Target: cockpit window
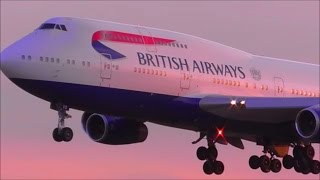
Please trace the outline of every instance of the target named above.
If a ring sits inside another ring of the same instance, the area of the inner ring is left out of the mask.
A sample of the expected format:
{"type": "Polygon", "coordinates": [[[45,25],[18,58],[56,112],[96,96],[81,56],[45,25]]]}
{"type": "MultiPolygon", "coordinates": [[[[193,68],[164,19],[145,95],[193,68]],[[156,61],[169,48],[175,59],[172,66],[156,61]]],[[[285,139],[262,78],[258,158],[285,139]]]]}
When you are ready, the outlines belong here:
{"type": "Polygon", "coordinates": [[[60,26],[63,31],[67,31],[66,26],[64,25],[60,25],[60,26]]]}
{"type": "Polygon", "coordinates": [[[61,30],[60,25],[56,24],[55,29],[57,29],[61,30]]]}
{"type": "Polygon", "coordinates": [[[45,23],[41,25],[38,29],[55,29],[60,30],[67,31],[66,27],[65,25],[57,24],[49,23],[45,23]]]}
{"type": "Polygon", "coordinates": [[[49,23],[45,23],[43,24],[38,28],[41,29],[54,29],[55,25],[56,24],[49,23]]]}

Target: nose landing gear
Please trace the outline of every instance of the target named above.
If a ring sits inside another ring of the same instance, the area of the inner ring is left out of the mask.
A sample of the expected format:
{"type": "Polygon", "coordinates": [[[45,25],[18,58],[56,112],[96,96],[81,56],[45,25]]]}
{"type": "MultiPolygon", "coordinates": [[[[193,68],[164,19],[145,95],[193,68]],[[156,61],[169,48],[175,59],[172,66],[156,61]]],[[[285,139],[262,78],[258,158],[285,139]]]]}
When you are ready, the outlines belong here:
{"type": "Polygon", "coordinates": [[[60,142],[63,141],[68,142],[72,140],[73,136],[73,132],[71,128],[67,127],[65,127],[65,119],[70,118],[72,117],[70,115],[66,113],[69,109],[66,105],[60,104],[53,104],[52,103],[51,108],[58,111],[58,127],[54,129],[52,134],[53,138],[56,142],[60,142]]]}

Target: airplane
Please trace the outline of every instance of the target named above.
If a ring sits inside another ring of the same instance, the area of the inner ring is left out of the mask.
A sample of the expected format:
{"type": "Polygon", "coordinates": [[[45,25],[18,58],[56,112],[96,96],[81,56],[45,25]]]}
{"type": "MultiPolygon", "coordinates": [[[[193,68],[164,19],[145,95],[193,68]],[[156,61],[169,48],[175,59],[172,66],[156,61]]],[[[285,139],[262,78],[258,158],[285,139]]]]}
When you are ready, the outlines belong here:
{"type": "Polygon", "coordinates": [[[71,17],[55,17],[46,21],[32,32],[3,50],[1,54],[1,70],[13,83],[27,92],[50,103],[50,108],[58,112],[58,126],[52,131],[53,139],[58,142],[70,142],[73,137],[73,130],[65,125],[65,120],[72,117],[66,112],[71,108],[83,111],[81,121],[84,132],[95,142],[110,145],[124,145],[144,142],[149,134],[146,122],[198,132],[200,137],[191,144],[205,140],[209,146],[197,148],[196,157],[203,162],[203,172],[208,175],[214,174],[221,175],[224,171],[224,164],[218,158],[217,144],[230,145],[244,150],[243,140],[250,141],[262,147],[262,154],[249,157],[249,166],[253,169],[259,169],[265,173],[271,172],[278,173],[282,168],[293,169],[298,173],[307,174],[320,174],[320,161],[315,159],[315,151],[313,144],[320,144],[320,92],[319,65],[255,55],[208,40],[185,34],[161,29],[96,20],[71,17]],[[289,154],[289,148],[293,148],[292,155],[289,154]]]}

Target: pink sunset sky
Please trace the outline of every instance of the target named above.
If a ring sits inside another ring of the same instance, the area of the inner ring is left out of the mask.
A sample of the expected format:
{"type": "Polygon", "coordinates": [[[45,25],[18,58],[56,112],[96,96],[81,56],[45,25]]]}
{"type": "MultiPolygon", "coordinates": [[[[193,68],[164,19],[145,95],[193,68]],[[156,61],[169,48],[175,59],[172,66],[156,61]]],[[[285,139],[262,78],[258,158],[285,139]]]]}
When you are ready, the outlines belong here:
{"type": "MultiPolygon", "coordinates": [[[[205,145],[205,141],[193,146],[191,142],[199,137],[197,133],[147,123],[149,130],[148,138],[145,143],[123,146],[113,146],[96,143],[90,140],[82,129],[80,120],[82,112],[75,110],[71,110],[72,119],[67,121],[67,126],[72,127],[74,131],[74,140],[69,143],[57,143],[53,141],[51,134],[57,123],[57,113],[49,109],[49,103],[35,97],[20,89],[7,79],[1,71],[1,179],[134,179],[320,179],[317,175],[304,176],[293,171],[284,169],[278,174],[271,173],[265,174],[258,170],[250,170],[248,160],[251,155],[261,155],[262,147],[250,142],[245,142],[245,150],[240,150],[231,146],[218,145],[219,157],[225,164],[225,173],[220,176],[208,176],[203,173],[202,168],[203,162],[199,161],[195,154],[197,148],[201,145],[205,145]]],[[[319,1],[274,1],[270,2],[254,1],[236,1],[230,2],[212,1],[176,1],[172,2],[162,1],[104,1],[1,1],[1,51],[15,41],[32,31],[49,18],[59,16],[68,16],[88,18],[140,25],[176,31],[197,36],[214,41],[255,54],[312,63],[319,64],[319,1]]],[[[319,145],[316,145],[316,158],[319,159],[319,145]]]]}

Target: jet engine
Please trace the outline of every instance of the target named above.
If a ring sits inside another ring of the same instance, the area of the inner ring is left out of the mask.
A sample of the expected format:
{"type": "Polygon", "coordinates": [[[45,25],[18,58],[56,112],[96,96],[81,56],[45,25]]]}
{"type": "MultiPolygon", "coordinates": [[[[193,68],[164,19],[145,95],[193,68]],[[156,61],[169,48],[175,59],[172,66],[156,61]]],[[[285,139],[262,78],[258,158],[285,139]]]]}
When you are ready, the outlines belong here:
{"type": "Polygon", "coordinates": [[[135,143],[139,143],[145,141],[148,135],[148,129],[144,123],[135,121],[131,119],[121,118],[104,115],[93,113],[95,114],[84,113],[82,117],[82,123],[84,127],[85,131],[93,141],[105,144],[116,145],[130,144],[135,143]]]}
{"type": "Polygon", "coordinates": [[[295,127],[297,132],[301,138],[305,140],[313,141],[315,140],[316,142],[320,141],[320,105],[316,105],[302,110],[298,113],[295,123],[295,127]]]}

